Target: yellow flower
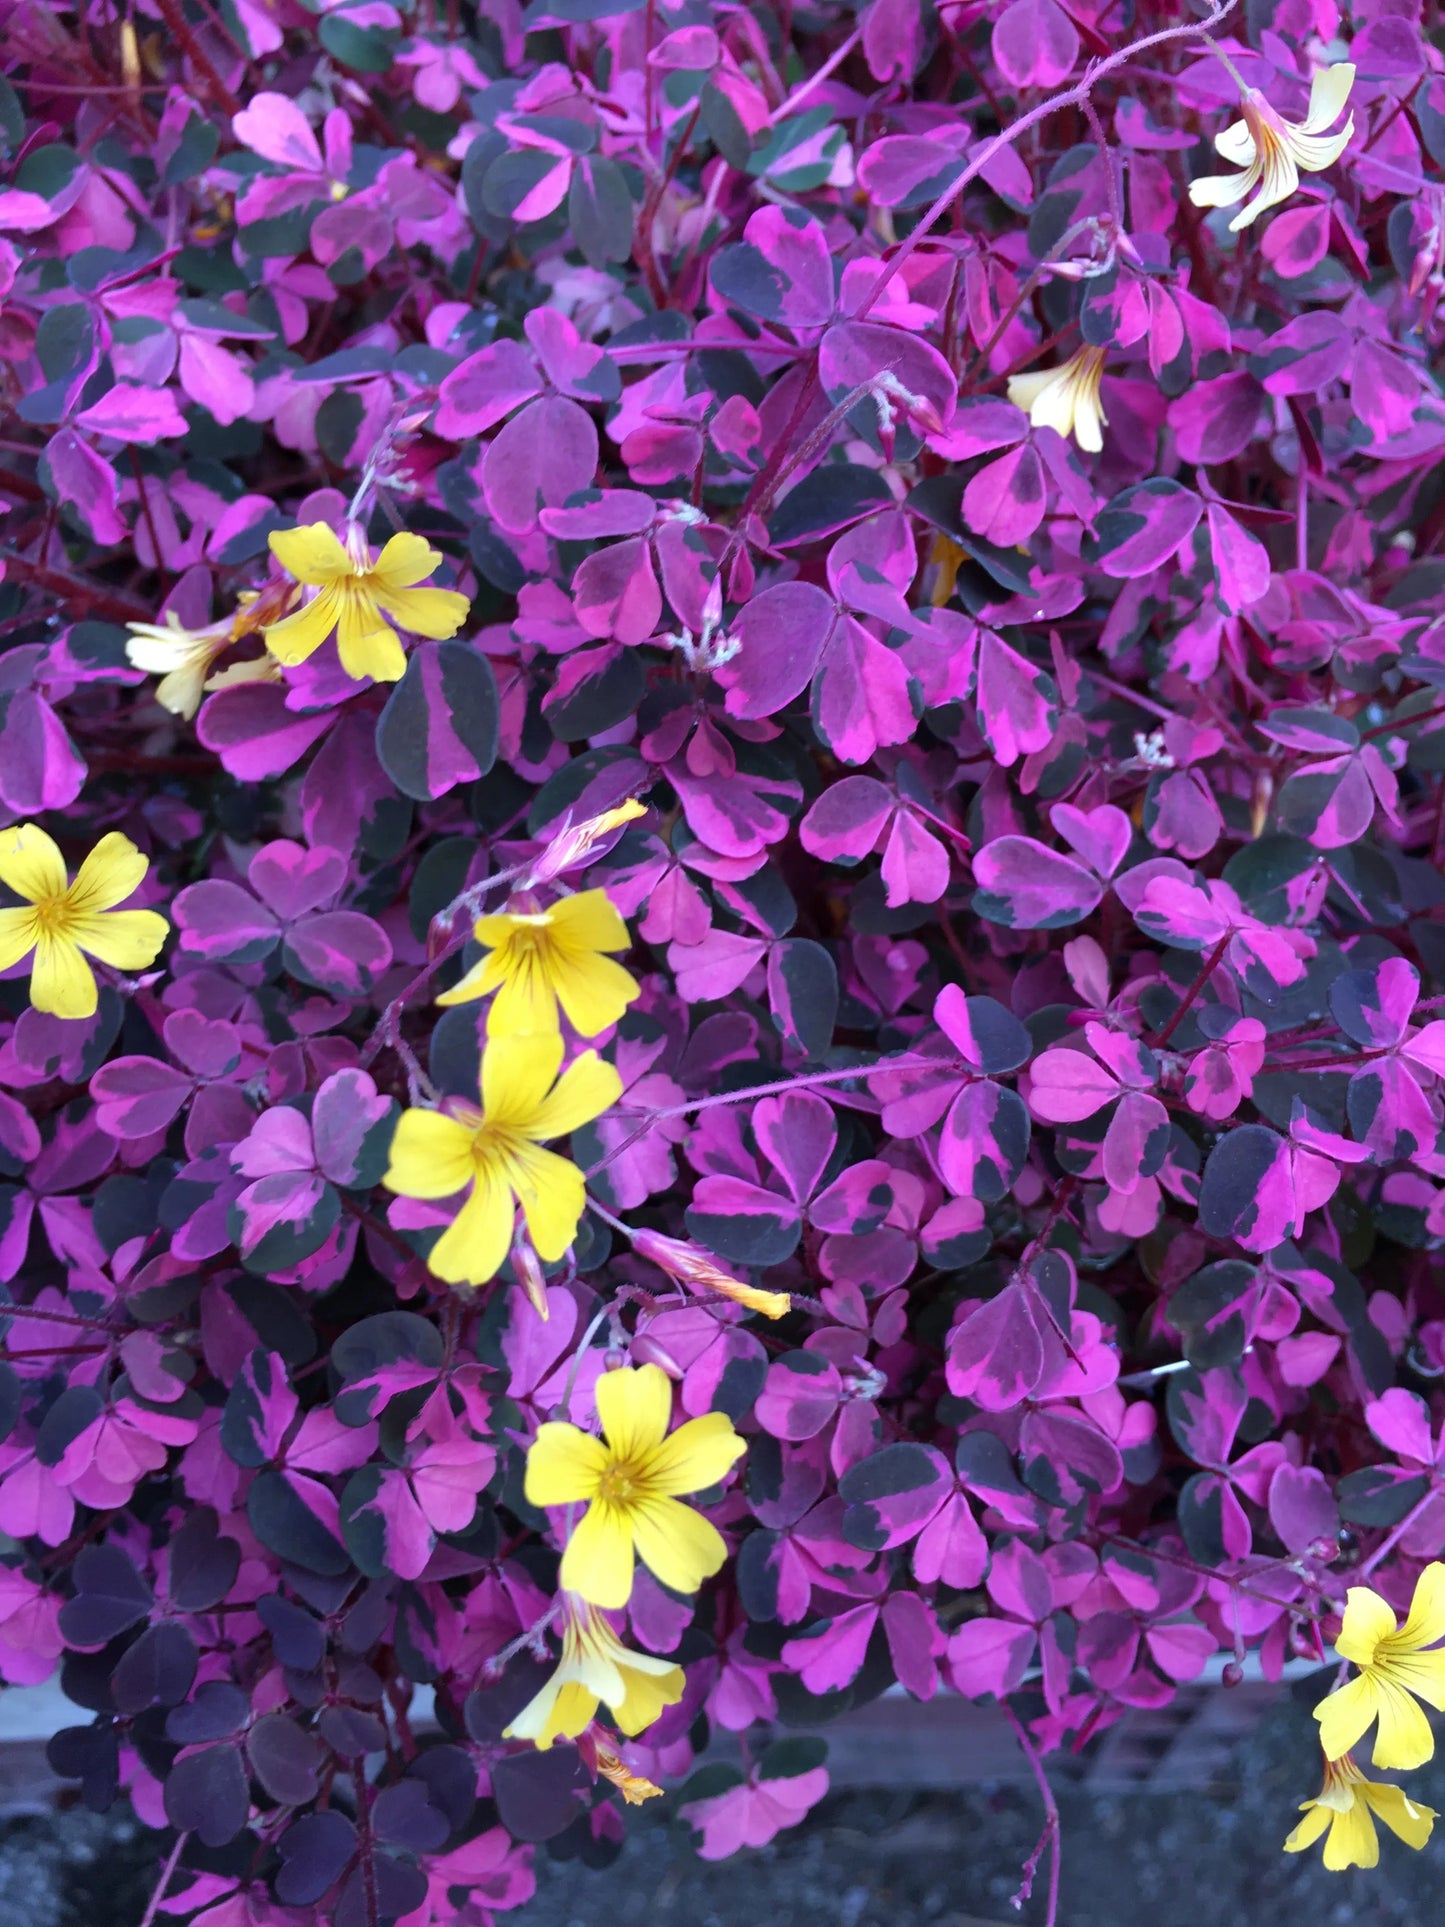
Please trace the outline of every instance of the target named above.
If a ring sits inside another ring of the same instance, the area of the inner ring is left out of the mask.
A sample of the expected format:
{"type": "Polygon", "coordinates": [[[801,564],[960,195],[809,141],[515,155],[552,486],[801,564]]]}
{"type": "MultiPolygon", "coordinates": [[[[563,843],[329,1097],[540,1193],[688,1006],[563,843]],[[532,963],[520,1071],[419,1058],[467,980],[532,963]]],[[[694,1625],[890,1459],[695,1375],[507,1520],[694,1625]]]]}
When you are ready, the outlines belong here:
{"type": "Polygon", "coordinates": [[[1284,120],[1256,88],[1243,91],[1242,118],[1217,135],[1214,148],[1227,160],[1246,169],[1242,174],[1205,177],[1190,183],[1190,200],[1198,207],[1232,206],[1258,188],[1255,198],[1230,221],[1230,231],[1238,231],[1252,223],[1262,211],[1287,199],[1299,186],[1299,171],[1320,172],[1332,165],[1346,149],[1354,130],[1353,114],[1338,134],[1326,137],[1325,132],[1340,116],[1352,87],[1356,69],[1352,64],[1342,63],[1314,73],[1307,117],[1300,125],[1284,120]]]}
{"type": "Polygon", "coordinates": [[[631,1737],[652,1724],[666,1707],[680,1701],[685,1685],[683,1669],[671,1661],[633,1652],[622,1644],[605,1618],[586,1601],[567,1598],[562,1657],[551,1678],[505,1729],[503,1738],[531,1739],[540,1750],[547,1750],[558,1737],[575,1739],[593,1722],[600,1701],[608,1705],[620,1729],[631,1737]]]}
{"type": "Polygon", "coordinates": [[[753,1311],[775,1320],[787,1314],[791,1308],[791,1295],[750,1286],[728,1273],[705,1251],[691,1243],[643,1228],[632,1233],[632,1243],[639,1256],[649,1260],[671,1276],[691,1286],[711,1290],[753,1311]]]}
{"type": "Polygon", "coordinates": [[[116,910],[135,891],[146,875],[150,863],[127,837],[114,831],[104,836],[86,858],[72,883],[57,845],[42,828],[27,822],[0,832],[0,881],[26,902],[20,907],[0,909],[0,970],[11,968],[34,950],[30,994],[33,1008],[64,1019],[85,1019],[96,1013],[98,986],[83,951],[120,970],[136,971],[152,963],[164,944],[169,927],[166,918],[151,909],[116,910]]]}
{"type": "Polygon", "coordinates": [[[663,1789],[645,1777],[634,1773],[614,1750],[599,1742],[595,1744],[596,1763],[598,1772],[619,1788],[627,1805],[640,1805],[650,1798],[662,1796],[663,1789]]]}
{"type": "Polygon", "coordinates": [[[605,1372],[595,1386],[603,1439],[564,1422],[543,1423],[528,1453],[524,1492],[529,1503],[541,1507],[587,1504],[562,1554],[560,1585],[598,1606],[620,1609],[631,1596],[635,1551],[660,1581],[678,1593],[693,1592],[723,1565],[727,1545],[714,1525],[676,1497],[716,1485],[747,1448],[724,1413],[712,1412],[686,1422],[669,1437],[672,1399],[670,1380],[656,1364],[605,1372]]]}
{"type": "Polygon", "coordinates": [[[605,952],[627,951],[632,941],[622,918],[601,888],[563,898],[545,909],[528,895],[513,896],[507,911],[477,919],[472,934],[490,952],[435,1002],[450,1007],[497,992],[487,1018],[488,1037],[557,1031],[559,1002],[575,1032],[591,1038],[618,1021],[640,990],[634,978],[605,952]]]}
{"type": "Polygon", "coordinates": [[[1385,1601],[1369,1587],[1349,1588],[1341,1632],[1335,1643],[1338,1654],[1358,1667],[1358,1675],[1315,1707],[1325,1757],[1338,1761],[1356,1744],[1378,1716],[1379,1723],[1372,1755],[1374,1765],[1407,1770],[1428,1761],[1434,1753],[1433,1733],[1415,1695],[1438,1710],[1445,1710],[1445,1650],[1425,1651],[1445,1636],[1445,1563],[1427,1565],[1417,1581],[1405,1626],[1397,1628],[1396,1616],[1385,1601]]]}
{"type": "Polygon", "coordinates": [[[585,1203],[584,1178],[574,1163],[542,1147],[544,1140],[564,1136],[607,1109],[622,1092],[616,1069],[588,1050],[557,1077],[564,1046],[556,1034],[492,1039],[481,1065],[481,1112],[453,1102],[447,1110],[408,1109],[398,1122],[383,1183],[395,1193],[417,1199],[444,1199],[467,1191],[466,1201],[428,1256],[429,1270],[447,1283],[476,1286],[491,1280],[504,1261],[512,1241],[516,1201],[521,1203],[532,1245],[545,1262],[560,1260],[574,1239],[585,1203]]]}
{"type": "Polygon", "coordinates": [[[264,628],[266,647],[284,664],[291,667],[307,659],[336,630],[342,666],[352,679],[399,680],[407,661],[389,617],[402,629],[434,640],[453,637],[470,611],[469,599],[454,590],[415,587],[433,573],[444,558],[421,537],[407,532],[392,536],[375,560],[361,530],[349,527],[345,547],[328,525],[317,523],[271,534],[269,542],[273,555],[290,577],[320,592],[294,614],[264,628]]]}
{"type": "Polygon", "coordinates": [[[1295,1827],[1284,1844],[1284,1851],[1294,1853],[1309,1848],[1327,1831],[1322,1862],[1329,1871],[1341,1871],[1351,1866],[1372,1868],[1378,1864],[1379,1848],[1374,1820],[1376,1816],[1412,1849],[1421,1850],[1430,1838],[1436,1811],[1411,1800],[1401,1787],[1366,1781],[1348,1751],[1337,1761],[1326,1763],[1323,1786],[1318,1798],[1300,1803],[1306,1817],[1295,1827]]]}
{"type": "Polygon", "coordinates": [[[1032,427],[1051,427],[1066,438],[1072,434],[1081,449],[1097,454],[1103,447],[1101,428],[1108,423],[1101,402],[1101,382],[1105,352],[1103,348],[1086,345],[1056,369],[1011,376],[1008,382],[1008,400],[1028,413],[1032,427]]]}

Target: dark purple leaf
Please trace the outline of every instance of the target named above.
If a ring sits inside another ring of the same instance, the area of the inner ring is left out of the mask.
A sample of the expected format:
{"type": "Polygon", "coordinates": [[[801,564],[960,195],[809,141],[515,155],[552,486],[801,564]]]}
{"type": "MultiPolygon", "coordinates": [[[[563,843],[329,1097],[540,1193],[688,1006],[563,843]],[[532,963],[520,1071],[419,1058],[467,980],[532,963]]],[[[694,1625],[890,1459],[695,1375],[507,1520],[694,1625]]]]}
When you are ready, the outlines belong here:
{"type": "Polygon", "coordinates": [[[171,1769],[165,1780],[164,1799],[166,1814],[172,1825],[195,1834],[203,1845],[213,1848],[222,1847],[244,1830],[250,1810],[249,1790],[238,1747],[220,1744],[179,1759],[171,1769]]]}

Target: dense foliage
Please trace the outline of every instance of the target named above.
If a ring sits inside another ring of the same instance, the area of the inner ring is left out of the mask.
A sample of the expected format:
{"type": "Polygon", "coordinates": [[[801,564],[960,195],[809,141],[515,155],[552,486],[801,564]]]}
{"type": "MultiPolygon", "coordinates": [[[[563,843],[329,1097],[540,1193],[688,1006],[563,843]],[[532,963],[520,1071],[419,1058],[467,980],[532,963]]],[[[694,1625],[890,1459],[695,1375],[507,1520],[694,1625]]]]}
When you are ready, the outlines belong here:
{"type": "MultiPolygon", "coordinates": [[[[6,0],[0,311],[0,826],[0,1677],[60,1681],[78,1711],[51,1756],[97,1809],[125,1793],[164,1839],[163,1907],[216,1927],[484,1923],[529,1897],[534,1849],[605,1857],[623,1840],[622,1804],[665,1786],[709,1857],[771,1839],[827,1790],[822,1742],[799,1736],[886,1687],[1008,1699],[1034,1761],[1226,1662],[1325,1656],[1355,1580],[1401,1611],[1445,1538],[1445,878],[1444,61],[1436,0],[1259,0],[1202,14],[1156,0],[769,0],[6,0]]],[[[1355,1602],[1356,1710],[1427,1638],[1355,1602]]],[[[1348,1809],[1359,1777],[1347,1753],[1326,1785],[1348,1809]]]]}

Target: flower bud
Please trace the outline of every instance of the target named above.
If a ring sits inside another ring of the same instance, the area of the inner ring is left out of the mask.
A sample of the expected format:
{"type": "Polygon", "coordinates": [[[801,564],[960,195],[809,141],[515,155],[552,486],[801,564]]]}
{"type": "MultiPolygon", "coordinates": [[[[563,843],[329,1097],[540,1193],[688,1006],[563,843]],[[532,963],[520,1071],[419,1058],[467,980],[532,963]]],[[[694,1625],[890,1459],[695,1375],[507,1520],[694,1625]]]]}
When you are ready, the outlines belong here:
{"type": "Polygon", "coordinates": [[[710,1290],[771,1319],[782,1318],[792,1308],[789,1294],[763,1290],[749,1285],[726,1272],[712,1256],[694,1244],[643,1229],[632,1233],[633,1247],[639,1255],[694,1290],[710,1290]]]}

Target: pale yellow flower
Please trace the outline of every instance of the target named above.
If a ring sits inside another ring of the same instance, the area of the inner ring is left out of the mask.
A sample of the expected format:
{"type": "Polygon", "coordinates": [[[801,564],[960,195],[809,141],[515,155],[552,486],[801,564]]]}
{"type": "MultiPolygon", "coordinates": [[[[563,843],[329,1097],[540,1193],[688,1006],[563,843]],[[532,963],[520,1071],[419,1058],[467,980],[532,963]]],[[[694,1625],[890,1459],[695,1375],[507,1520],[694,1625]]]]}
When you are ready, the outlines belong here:
{"type": "Polygon", "coordinates": [[[1065,363],[1051,370],[1020,374],[1008,378],[1008,400],[1028,413],[1032,427],[1051,427],[1066,438],[1072,435],[1081,449],[1095,454],[1103,450],[1102,429],[1108,422],[1100,398],[1105,349],[1085,344],[1065,363]]]}
{"type": "Polygon", "coordinates": [[[155,692],[157,702],[170,712],[188,720],[197,714],[203,695],[239,681],[260,679],[280,670],[271,657],[243,663],[211,675],[212,665],[232,644],[257,631],[273,618],[278,619],[298,592],[293,586],[276,584],[259,594],[243,593],[233,614],[195,629],[185,628],[170,610],[161,624],[130,622],[131,639],[126,643],[128,658],[134,667],[163,677],[155,692]]]}
{"type": "Polygon", "coordinates": [[[1326,1834],[1322,1863],[1328,1871],[1342,1871],[1352,1866],[1374,1868],[1379,1858],[1376,1817],[1412,1849],[1421,1850],[1430,1838],[1437,1811],[1410,1799],[1401,1787],[1366,1781],[1349,1752],[1336,1761],[1326,1762],[1323,1787],[1317,1798],[1300,1803],[1305,1816],[1284,1842],[1284,1852],[1302,1852],[1326,1834]]]}
{"type": "Polygon", "coordinates": [[[30,993],[33,1008],[63,1019],[89,1019],[98,1007],[98,987],[85,953],[123,971],[137,971],[154,962],[170,928],[164,916],[149,909],[116,909],[136,891],[148,871],[149,861],[126,836],[114,831],[104,836],[85,859],[73,881],[68,880],[63,858],[53,839],[36,824],[26,822],[0,832],[0,881],[24,901],[20,907],[0,909],[0,970],[8,969],[34,951],[30,993]]]}
{"type": "Polygon", "coordinates": [[[279,565],[298,583],[318,589],[316,596],[293,614],[264,628],[266,646],[280,662],[291,667],[307,659],[335,630],[343,670],[355,680],[399,681],[406,668],[406,657],[392,623],[412,633],[437,640],[454,636],[469,612],[469,599],[456,591],[418,586],[439,567],[443,556],[419,536],[406,532],[393,535],[375,559],[362,531],[349,526],[345,545],[325,522],[273,533],[268,544],[279,565]]]}
{"type": "Polygon", "coordinates": [[[1353,84],[1356,69],[1348,62],[1315,72],[1306,120],[1298,125],[1283,119],[1256,88],[1243,92],[1242,117],[1219,134],[1213,143],[1223,158],[1245,169],[1244,173],[1200,178],[1190,184],[1190,200],[1198,207],[1232,206],[1258,190],[1229,224],[1232,232],[1250,225],[1264,210],[1286,200],[1299,186],[1299,171],[1321,172],[1340,158],[1354,131],[1353,113],[1340,133],[1328,136],[1324,133],[1340,117],[1353,84]]]}

